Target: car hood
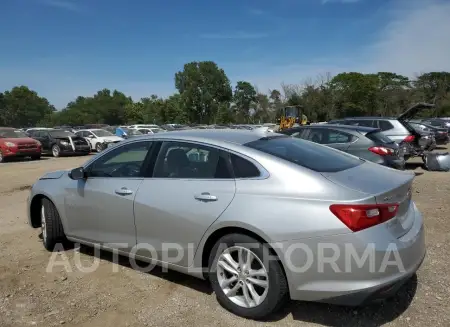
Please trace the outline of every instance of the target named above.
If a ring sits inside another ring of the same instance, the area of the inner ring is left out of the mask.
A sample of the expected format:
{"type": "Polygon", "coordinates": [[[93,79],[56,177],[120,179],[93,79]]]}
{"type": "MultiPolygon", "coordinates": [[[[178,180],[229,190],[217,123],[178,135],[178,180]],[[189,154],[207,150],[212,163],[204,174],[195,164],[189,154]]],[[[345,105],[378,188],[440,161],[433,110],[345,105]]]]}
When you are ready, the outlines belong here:
{"type": "Polygon", "coordinates": [[[396,118],[399,120],[405,121],[413,119],[417,113],[424,109],[434,108],[435,106],[434,104],[424,103],[416,103],[416,104],[412,106],[409,108],[399,116],[396,118]]]}
{"type": "Polygon", "coordinates": [[[0,142],[9,142],[17,144],[32,143],[36,143],[36,140],[32,138],[28,137],[25,137],[21,138],[0,138],[0,142]]]}
{"type": "Polygon", "coordinates": [[[58,179],[60,178],[68,172],[68,170],[57,170],[59,171],[55,171],[47,173],[39,178],[41,179],[39,180],[52,179],[58,179]]]}

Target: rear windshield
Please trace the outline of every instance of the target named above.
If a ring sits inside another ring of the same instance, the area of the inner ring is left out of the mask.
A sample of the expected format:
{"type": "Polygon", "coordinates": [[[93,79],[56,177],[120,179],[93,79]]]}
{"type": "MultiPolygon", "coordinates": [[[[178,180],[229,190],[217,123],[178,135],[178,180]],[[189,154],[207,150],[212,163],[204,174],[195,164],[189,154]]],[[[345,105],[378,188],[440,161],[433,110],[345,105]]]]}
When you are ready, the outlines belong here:
{"type": "Polygon", "coordinates": [[[395,142],[381,132],[377,131],[375,132],[371,132],[366,134],[365,136],[371,140],[376,143],[389,144],[393,143],[395,142]]]}
{"type": "Polygon", "coordinates": [[[272,155],[277,157],[299,165],[317,172],[325,173],[330,172],[337,172],[349,169],[358,166],[363,162],[359,159],[345,154],[333,149],[311,142],[289,136],[281,137],[280,136],[263,138],[243,145],[272,155]]]}

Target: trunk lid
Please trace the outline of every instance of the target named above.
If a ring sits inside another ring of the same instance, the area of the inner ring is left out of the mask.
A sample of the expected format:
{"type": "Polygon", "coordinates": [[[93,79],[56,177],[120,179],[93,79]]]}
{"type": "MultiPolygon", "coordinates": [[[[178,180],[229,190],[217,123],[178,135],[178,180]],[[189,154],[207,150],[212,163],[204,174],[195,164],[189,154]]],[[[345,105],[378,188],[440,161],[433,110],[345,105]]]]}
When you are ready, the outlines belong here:
{"type": "Polygon", "coordinates": [[[334,173],[322,173],[323,176],[334,183],[344,187],[364,193],[368,195],[372,195],[377,204],[386,204],[397,203],[399,206],[396,217],[388,221],[385,225],[388,230],[397,238],[399,238],[407,233],[412,226],[414,221],[414,214],[412,198],[412,185],[415,174],[405,171],[400,171],[388,168],[372,163],[365,163],[354,168],[334,173]]]}
{"type": "Polygon", "coordinates": [[[415,104],[409,108],[399,116],[397,118],[398,120],[407,121],[413,119],[416,114],[421,111],[421,110],[434,108],[435,106],[434,104],[424,103],[417,103],[415,104]]]}

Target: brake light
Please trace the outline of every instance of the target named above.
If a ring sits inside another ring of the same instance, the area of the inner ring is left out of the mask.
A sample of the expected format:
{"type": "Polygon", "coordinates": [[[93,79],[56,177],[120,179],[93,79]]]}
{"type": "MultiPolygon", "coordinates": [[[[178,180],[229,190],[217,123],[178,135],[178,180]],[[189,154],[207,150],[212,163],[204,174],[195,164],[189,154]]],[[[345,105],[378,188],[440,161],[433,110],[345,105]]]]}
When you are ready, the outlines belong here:
{"type": "Polygon", "coordinates": [[[406,137],[403,141],[409,143],[413,142],[415,140],[415,136],[414,135],[410,135],[406,137]]]}
{"type": "Polygon", "coordinates": [[[395,217],[397,213],[399,204],[379,204],[370,205],[348,204],[334,204],[330,206],[330,211],[346,225],[350,229],[355,232],[383,223],[395,217]]]}
{"type": "Polygon", "coordinates": [[[373,147],[370,147],[368,150],[376,154],[383,156],[389,155],[393,155],[394,154],[394,150],[389,148],[377,146],[373,147]]]}

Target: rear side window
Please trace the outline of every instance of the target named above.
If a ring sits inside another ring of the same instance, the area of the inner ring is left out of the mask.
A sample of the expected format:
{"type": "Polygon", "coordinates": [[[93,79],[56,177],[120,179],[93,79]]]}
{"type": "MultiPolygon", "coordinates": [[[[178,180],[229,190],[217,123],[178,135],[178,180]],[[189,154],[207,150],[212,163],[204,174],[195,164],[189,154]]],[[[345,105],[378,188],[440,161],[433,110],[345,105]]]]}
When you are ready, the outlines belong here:
{"type": "Polygon", "coordinates": [[[355,125],[367,127],[373,127],[374,125],[374,121],[372,120],[366,119],[368,120],[353,120],[354,124],[355,125]]]}
{"type": "Polygon", "coordinates": [[[376,132],[371,132],[366,134],[365,136],[371,140],[376,143],[389,144],[393,143],[395,142],[382,133],[378,131],[374,131],[376,132]]]}
{"type": "Polygon", "coordinates": [[[321,146],[301,139],[289,137],[267,137],[245,144],[245,146],[261,151],[282,159],[299,165],[317,172],[337,172],[349,169],[359,165],[363,162],[355,157],[347,155],[341,152],[325,146],[321,146]]]}
{"type": "Polygon", "coordinates": [[[249,178],[258,177],[260,176],[260,172],[256,166],[254,164],[247,160],[239,156],[232,154],[231,155],[231,160],[233,167],[234,172],[234,176],[237,178],[249,178]]]}
{"type": "Polygon", "coordinates": [[[394,128],[394,126],[388,121],[383,120],[379,120],[378,123],[379,127],[382,131],[386,131],[394,128]]]}

